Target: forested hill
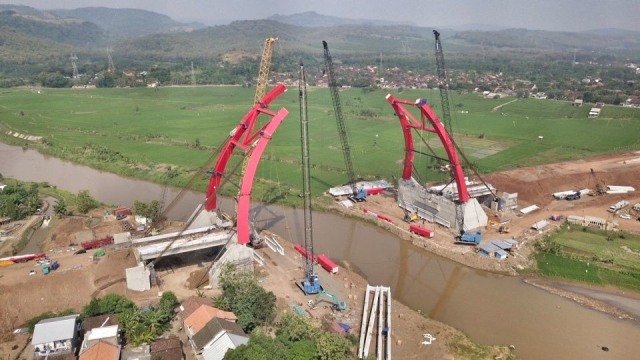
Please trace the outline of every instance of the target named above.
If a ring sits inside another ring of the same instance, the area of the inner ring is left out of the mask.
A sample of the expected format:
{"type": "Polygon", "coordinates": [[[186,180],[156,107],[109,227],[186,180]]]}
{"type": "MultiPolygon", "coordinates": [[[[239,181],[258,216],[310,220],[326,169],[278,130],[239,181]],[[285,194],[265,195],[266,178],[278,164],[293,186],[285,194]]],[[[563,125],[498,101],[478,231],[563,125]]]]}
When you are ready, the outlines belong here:
{"type": "Polygon", "coordinates": [[[103,7],[92,7],[67,10],[40,10],[26,6],[10,5],[0,5],[1,22],[0,26],[13,29],[20,33],[42,39],[47,39],[62,43],[86,47],[95,47],[111,46],[115,43],[122,40],[160,33],[191,31],[205,26],[196,23],[188,24],[178,22],[165,15],[149,11],[136,9],[114,9],[103,7]]]}
{"type": "Polygon", "coordinates": [[[640,32],[614,29],[597,30],[580,32],[561,32],[519,29],[508,29],[497,31],[465,31],[456,33],[453,37],[454,40],[477,45],[502,48],[533,49],[540,49],[560,51],[579,50],[601,51],[611,49],[640,50],[640,32]]]}
{"type": "Polygon", "coordinates": [[[204,25],[196,23],[187,24],[178,22],[166,15],[144,10],[136,9],[117,9],[102,7],[87,7],[69,10],[53,10],[54,13],[62,17],[82,19],[89,21],[97,25],[109,34],[113,34],[121,38],[132,38],[151,34],[188,31],[204,27],[204,25]]]}
{"type": "Polygon", "coordinates": [[[266,36],[277,36],[279,40],[276,45],[277,52],[273,56],[282,56],[286,54],[306,54],[306,56],[315,56],[322,53],[322,40],[326,40],[330,43],[332,51],[337,53],[346,52],[354,54],[378,54],[382,51],[388,53],[401,52],[401,41],[410,37],[417,53],[426,53],[432,49],[430,43],[432,36],[431,29],[405,26],[344,25],[329,27],[307,27],[285,24],[270,20],[253,20],[249,21],[235,21],[228,25],[215,26],[187,33],[177,34],[159,34],[127,41],[114,49],[117,51],[139,59],[144,56],[167,61],[186,58],[200,58],[225,54],[229,52],[249,52],[255,56],[261,54],[261,47],[266,36]]]}
{"type": "Polygon", "coordinates": [[[15,33],[40,39],[47,40],[79,46],[85,46],[89,47],[97,44],[101,44],[105,36],[102,30],[96,24],[86,21],[78,19],[62,19],[21,14],[11,10],[0,11],[0,28],[13,30],[15,33]]]}
{"type": "Polygon", "coordinates": [[[326,27],[344,25],[380,25],[384,26],[391,25],[412,25],[414,24],[406,20],[406,22],[382,20],[370,19],[355,19],[324,15],[311,11],[307,12],[288,15],[275,14],[267,18],[267,20],[271,20],[286,24],[309,27],[326,27]]]}

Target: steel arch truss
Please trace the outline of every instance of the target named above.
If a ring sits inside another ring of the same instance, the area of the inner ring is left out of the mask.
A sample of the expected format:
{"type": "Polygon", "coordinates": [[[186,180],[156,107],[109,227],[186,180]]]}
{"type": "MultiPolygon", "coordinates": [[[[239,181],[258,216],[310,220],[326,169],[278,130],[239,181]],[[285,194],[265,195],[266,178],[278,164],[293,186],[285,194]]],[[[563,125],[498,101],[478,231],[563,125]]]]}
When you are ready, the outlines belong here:
{"type": "Polygon", "coordinates": [[[288,114],[287,109],[281,108],[276,114],[267,108],[269,104],[287,90],[283,84],[279,84],[268,93],[244,116],[236,127],[231,132],[228,139],[222,147],[215,166],[212,172],[206,195],[205,209],[209,211],[216,211],[217,205],[218,191],[228,163],[236,147],[242,148],[248,158],[242,177],[238,198],[237,219],[238,244],[244,245],[249,243],[251,230],[249,217],[250,205],[250,197],[255,176],[262,155],[268,143],[281,123],[288,114]],[[256,131],[257,121],[262,113],[272,118],[256,131]]]}
{"type": "MultiPolygon", "coordinates": [[[[211,173],[209,184],[207,189],[205,207],[209,211],[213,211],[217,209],[218,191],[228,163],[236,147],[239,147],[247,153],[252,150],[255,140],[262,135],[273,119],[276,114],[268,109],[268,105],[287,90],[284,84],[278,84],[257,103],[252,108],[241,120],[237,126],[231,131],[229,137],[221,149],[215,166],[211,173]],[[259,130],[254,131],[258,119],[261,113],[272,117],[271,121],[262,126],[259,130]]],[[[251,174],[252,178],[256,174],[251,174]]],[[[286,116],[286,109],[284,116],[286,116]]]]}
{"type": "Polygon", "coordinates": [[[403,168],[402,177],[405,181],[411,179],[413,167],[415,150],[412,129],[419,131],[425,131],[437,134],[447,154],[451,169],[451,174],[456,184],[458,191],[459,203],[466,203],[470,197],[467,189],[463,170],[453,142],[450,136],[447,132],[444,126],[424,99],[420,99],[413,101],[398,99],[389,94],[386,98],[393,108],[400,121],[405,141],[405,156],[403,168]],[[410,113],[403,105],[410,105],[415,106],[420,110],[421,120],[416,119],[411,112],[410,113]],[[429,124],[424,120],[428,120],[429,124]]]}

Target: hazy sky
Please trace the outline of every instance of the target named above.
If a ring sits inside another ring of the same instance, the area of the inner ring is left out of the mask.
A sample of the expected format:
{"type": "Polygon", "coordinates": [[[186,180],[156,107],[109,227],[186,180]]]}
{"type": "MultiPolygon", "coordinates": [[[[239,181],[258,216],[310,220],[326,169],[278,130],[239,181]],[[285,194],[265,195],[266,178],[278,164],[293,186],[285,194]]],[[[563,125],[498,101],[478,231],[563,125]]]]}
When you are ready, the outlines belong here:
{"type": "Polygon", "coordinates": [[[265,18],[275,14],[287,15],[307,11],[315,11],[321,14],[351,18],[382,19],[397,21],[408,21],[420,26],[450,26],[472,24],[480,24],[535,29],[576,31],[593,29],[616,28],[640,31],[640,0],[442,0],[436,1],[418,0],[219,0],[15,0],[0,0],[0,4],[15,4],[26,5],[41,9],[101,6],[116,8],[136,8],[149,10],[168,15],[177,21],[198,20],[208,25],[227,23],[232,20],[255,19],[265,18]]]}

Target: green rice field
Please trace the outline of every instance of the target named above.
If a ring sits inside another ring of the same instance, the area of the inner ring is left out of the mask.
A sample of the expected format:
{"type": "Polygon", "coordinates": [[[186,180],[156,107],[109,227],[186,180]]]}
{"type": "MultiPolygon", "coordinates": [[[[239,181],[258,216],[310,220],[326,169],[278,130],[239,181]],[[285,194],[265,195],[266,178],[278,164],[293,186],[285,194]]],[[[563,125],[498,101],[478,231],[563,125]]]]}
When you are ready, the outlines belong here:
{"type": "MultiPolygon", "coordinates": [[[[211,165],[202,167],[228,137],[229,133],[252,106],[255,89],[232,86],[111,89],[42,89],[38,92],[25,89],[4,90],[0,94],[0,127],[3,141],[36,148],[43,152],[108,171],[163,183],[169,165],[173,171],[171,185],[182,186],[196,175],[195,189],[204,190],[208,179],[201,169],[210,170],[211,165]],[[40,141],[21,140],[7,134],[42,136],[40,141]]],[[[478,95],[451,93],[450,97],[454,140],[481,173],[489,173],[516,167],[542,164],[628,150],[640,150],[640,109],[605,106],[599,118],[588,120],[589,105],[575,107],[569,102],[529,99],[485,99],[478,95]]],[[[399,122],[384,97],[389,91],[349,89],[340,92],[353,161],[358,177],[370,180],[382,178],[391,181],[401,174],[404,144],[399,122]]],[[[290,112],[265,151],[254,189],[254,197],[268,202],[276,197],[281,201],[293,200],[300,192],[300,132],[297,88],[291,88],[270,106],[275,112],[283,106],[290,112]]],[[[329,90],[325,88],[310,88],[308,93],[310,148],[313,195],[318,195],[330,187],[348,182],[329,90]]],[[[430,157],[416,156],[416,169],[425,181],[443,180],[447,175],[438,172],[436,161],[430,157]]],[[[395,97],[413,100],[420,97],[428,98],[436,113],[441,113],[438,91],[390,91],[395,97]]],[[[440,157],[445,155],[435,134],[425,134],[425,140],[440,157]]],[[[427,146],[415,135],[417,151],[429,152],[427,146]]],[[[238,190],[225,188],[222,192],[233,193],[238,190]]]]}
{"type": "Polygon", "coordinates": [[[544,251],[535,255],[540,271],[547,276],[564,278],[602,285],[610,285],[640,291],[640,236],[623,233],[598,231],[565,226],[545,240],[544,251]]]}

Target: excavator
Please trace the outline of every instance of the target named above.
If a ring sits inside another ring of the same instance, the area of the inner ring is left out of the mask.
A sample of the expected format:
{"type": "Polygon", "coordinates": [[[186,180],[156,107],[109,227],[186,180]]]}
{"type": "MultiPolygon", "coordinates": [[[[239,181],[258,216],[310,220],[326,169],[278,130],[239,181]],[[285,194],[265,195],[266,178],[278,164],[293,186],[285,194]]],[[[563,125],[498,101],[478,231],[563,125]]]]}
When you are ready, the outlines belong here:
{"type": "Polygon", "coordinates": [[[343,301],[339,300],[338,297],[324,290],[322,290],[319,295],[315,300],[309,300],[308,304],[310,307],[315,309],[320,302],[329,302],[333,310],[339,311],[343,311],[347,310],[347,304],[343,301]],[[325,296],[331,299],[330,301],[319,297],[321,296],[325,296]]]}

